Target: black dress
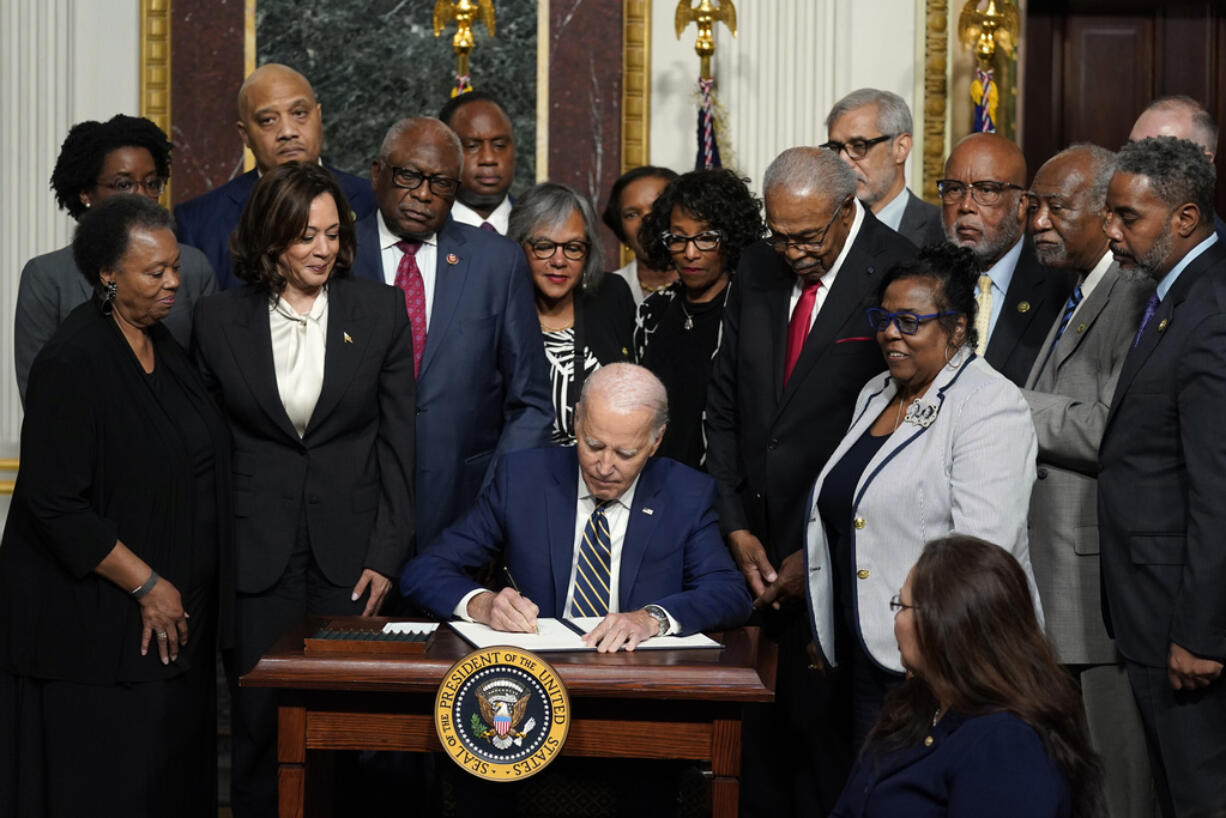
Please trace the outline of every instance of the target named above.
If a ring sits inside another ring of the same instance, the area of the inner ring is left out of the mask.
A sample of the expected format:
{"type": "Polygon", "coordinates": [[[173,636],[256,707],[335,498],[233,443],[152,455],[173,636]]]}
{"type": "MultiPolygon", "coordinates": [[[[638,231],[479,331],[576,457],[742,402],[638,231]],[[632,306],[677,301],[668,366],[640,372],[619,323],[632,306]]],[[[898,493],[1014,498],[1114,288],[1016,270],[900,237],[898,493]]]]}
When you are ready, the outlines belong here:
{"type": "Polygon", "coordinates": [[[22,436],[22,463],[0,551],[0,816],[158,815],[216,815],[215,665],[219,634],[228,643],[233,564],[229,549],[229,440],[227,430],[185,355],[160,324],[149,330],[155,349],[155,372],[146,375],[114,321],[88,302],[72,313],[35,361],[30,378],[22,436]],[[141,608],[129,593],[92,572],[119,539],[178,589],[189,617],[190,637],[177,661],[162,665],[154,645],[140,656],[141,608]]]}
{"type": "Polygon", "coordinates": [[[674,459],[698,469],[704,468],[706,447],[703,425],[708,383],[715,354],[718,348],[723,311],[729,290],[727,286],[709,302],[697,303],[686,301],[681,283],[675,283],[669,287],[648,296],[640,307],[635,337],[640,363],[659,377],[667,389],[669,400],[669,423],[657,454],[674,459]]]}

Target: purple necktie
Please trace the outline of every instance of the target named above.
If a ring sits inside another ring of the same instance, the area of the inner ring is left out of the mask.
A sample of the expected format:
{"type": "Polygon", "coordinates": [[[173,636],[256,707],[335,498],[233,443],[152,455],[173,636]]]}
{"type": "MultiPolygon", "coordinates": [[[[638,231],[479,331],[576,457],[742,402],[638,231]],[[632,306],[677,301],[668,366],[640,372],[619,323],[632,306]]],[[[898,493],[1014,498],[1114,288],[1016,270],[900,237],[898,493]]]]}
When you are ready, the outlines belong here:
{"type": "Polygon", "coordinates": [[[1136,348],[1139,344],[1146,328],[1155,314],[1160,301],[1160,297],[1155,290],[1150,297],[1139,328],[1134,340],[1133,348],[1136,348]]]}
{"type": "Polygon", "coordinates": [[[497,232],[496,228],[492,224],[487,221],[483,221],[479,228],[491,232],[497,232]]]}

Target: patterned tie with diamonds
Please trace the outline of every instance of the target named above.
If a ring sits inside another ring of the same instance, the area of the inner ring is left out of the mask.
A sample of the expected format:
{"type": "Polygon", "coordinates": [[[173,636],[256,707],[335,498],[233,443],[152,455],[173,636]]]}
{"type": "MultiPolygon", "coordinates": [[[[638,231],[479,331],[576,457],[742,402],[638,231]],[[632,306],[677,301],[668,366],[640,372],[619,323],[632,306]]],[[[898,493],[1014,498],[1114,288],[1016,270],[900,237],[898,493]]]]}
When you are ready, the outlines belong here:
{"type": "Polygon", "coordinates": [[[598,504],[586,524],[580,544],[573,591],[572,610],[576,616],[604,616],[609,612],[611,573],[611,538],[605,510],[614,500],[598,504]]]}
{"type": "Polygon", "coordinates": [[[424,281],[416,261],[415,255],[422,245],[421,241],[400,241],[396,246],[404,253],[398,267],[394,284],[403,291],[407,313],[411,324],[411,331],[413,343],[415,376],[418,375],[426,341],[426,313],[424,281]]]}

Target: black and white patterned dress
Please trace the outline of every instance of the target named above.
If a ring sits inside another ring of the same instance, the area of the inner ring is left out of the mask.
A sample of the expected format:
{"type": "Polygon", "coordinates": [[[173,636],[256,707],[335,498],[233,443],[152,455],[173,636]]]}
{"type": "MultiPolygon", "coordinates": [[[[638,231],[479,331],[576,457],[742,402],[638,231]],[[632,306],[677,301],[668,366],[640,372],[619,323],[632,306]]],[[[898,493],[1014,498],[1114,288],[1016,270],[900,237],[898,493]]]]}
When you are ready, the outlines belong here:
{"type": "MultiPolygon", "coordinates": [[[[555,412],[554,423],[551,439],[553,445],[575,445],[573,413],[573,406],[570,402],[571,386],[574,380],[575,332],[572,327],[554,332],[542,331],[545,354],[550,368],[551,396],[555,412]]],[[[591,350],[586,345],[583,350],[585,377],[590,375],[601,365],[591,350]]]]}

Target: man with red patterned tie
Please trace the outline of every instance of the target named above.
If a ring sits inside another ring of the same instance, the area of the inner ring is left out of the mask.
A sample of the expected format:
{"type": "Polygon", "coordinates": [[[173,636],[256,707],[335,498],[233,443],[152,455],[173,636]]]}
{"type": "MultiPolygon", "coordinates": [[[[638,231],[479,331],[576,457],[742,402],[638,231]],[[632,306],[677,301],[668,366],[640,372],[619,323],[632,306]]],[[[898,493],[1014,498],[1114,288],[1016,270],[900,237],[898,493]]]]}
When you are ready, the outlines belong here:
{"type": "Polygon", "coordinates": [[[501,454],[548,444],[553,417],[547,366],[541,341],[528,269],[521,248],[499,234],[456,223],[450,216],[463,165],[461,142],[453,131],[436,118],[420,117],[398,121],[388,131],[370,173],[378,209],[355,226],[359,245],[353,273],[401,288],[412,328],[417,379],[417,545],[420,550],[470,506],[501,454]]]}
{"type": "Polygon", "coordinates": [[[864,312],[864,301],[880,274],[917,253],[913,244],[885,226],[856,200],[856,174],[831,150],[803,147],[786,150],[769,165],[763,181],[768,238],[743,252],[725,310],[722,340],[711,378],[706,416],[708,470],[718,483],[720,525],[739,568],[747,579],[763,625],[780,643],[776,702],[746,720],[742,815],[825,815],[838,797],[851,764],[850,721],[836,710],[838,679],[809,658],[810,633],[804,616],[805,588],[803,548],[807,490],[848,427],[856,395],[866,380],[886,367],[864,312]]]}

